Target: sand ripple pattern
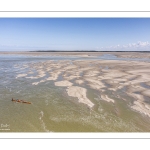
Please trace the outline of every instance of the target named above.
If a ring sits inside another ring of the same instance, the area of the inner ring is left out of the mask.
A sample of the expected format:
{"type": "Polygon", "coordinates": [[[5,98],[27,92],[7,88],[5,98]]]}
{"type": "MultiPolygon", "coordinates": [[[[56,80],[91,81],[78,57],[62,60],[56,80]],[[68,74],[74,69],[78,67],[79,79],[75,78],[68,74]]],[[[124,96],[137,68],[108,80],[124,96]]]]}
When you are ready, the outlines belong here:
{"type": "Polygon", "coordinates": [[[103,100],[110,103],[110,102],[115,103],[117,97],[126,101],[132,100],[128,106],[133,110],[148,116],[150,117],[150,66],[149,62],[131,61],[107,60],[75,60],[70,63],[70,60],[61,60],[57,61],[49,60],[48,61],[35,63],[31,63],[23,67],[26,69],[29,69],[30,74],[22,73],[17,75],[16,78],[20,78],[23,77],[31,81],[33,86],[37,86],[42,83],[45,83],[49,81],[54,81],[55,86],[63,86],[66,90],[69,96],[77,97],[80,103],[83,103],[91,107],[95,106],[87,97],[88,88],[98,91],[101,98],[103,100]],[[125,95],[127,97],[123,97],[117,93],[120,92],[125,95]],[[112,95],[107,94],[108,91],[112,93],[112,95]],[[34,72],[34,74],[31,73],[34,72]]]}

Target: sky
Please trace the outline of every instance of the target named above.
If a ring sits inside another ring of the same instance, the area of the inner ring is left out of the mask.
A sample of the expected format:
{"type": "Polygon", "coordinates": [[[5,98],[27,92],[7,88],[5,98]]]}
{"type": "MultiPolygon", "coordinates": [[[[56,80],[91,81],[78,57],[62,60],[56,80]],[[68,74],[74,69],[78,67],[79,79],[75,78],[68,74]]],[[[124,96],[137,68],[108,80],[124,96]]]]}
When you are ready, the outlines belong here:
{"type": "Polygon", "coordinates": [[[0,51],[19,51],[42,50],[86,50],[109,51],[150,51],[150,18],[0,18],[0,51]]]}

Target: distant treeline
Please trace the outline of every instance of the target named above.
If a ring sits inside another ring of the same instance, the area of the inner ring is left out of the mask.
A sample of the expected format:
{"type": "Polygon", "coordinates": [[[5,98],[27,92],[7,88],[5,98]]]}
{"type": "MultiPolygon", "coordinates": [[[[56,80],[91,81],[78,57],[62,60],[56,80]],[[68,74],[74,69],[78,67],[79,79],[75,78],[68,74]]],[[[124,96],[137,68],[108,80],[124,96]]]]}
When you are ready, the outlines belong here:
{"type": "Polygon", "coordinates": [[[28,51],[31,52],[136,52],[145,53],[149,53],[150,51],[102,51],[88,50],[78,50],[80,51],[76,50],[71,51],[61,50],[39,50],[35,51],[28,51]]]}

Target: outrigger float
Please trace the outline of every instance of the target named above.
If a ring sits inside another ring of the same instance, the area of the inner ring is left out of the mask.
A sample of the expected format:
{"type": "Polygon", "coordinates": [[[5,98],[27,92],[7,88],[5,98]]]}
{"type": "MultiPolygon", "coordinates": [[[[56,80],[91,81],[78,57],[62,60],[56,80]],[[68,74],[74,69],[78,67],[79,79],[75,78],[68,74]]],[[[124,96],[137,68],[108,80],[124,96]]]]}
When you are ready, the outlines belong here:
{"type": "Polygon", "coordinates": [[[30,104],[32,103],[27,101],[16,99],[16,100],[12,98],[13,103],[14,102],[16,102],[23,103],[30,104]]]}

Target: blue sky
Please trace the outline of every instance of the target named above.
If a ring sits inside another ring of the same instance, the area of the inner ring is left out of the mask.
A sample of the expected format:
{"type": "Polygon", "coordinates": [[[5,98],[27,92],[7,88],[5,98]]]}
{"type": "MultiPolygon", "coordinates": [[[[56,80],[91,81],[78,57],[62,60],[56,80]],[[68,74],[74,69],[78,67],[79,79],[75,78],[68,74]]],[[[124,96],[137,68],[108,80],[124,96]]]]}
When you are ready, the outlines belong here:
{"type": "Polygon", "coordinates": [[[122,50],[126,51],[135,50],[144,51],[150,50],[150,18],[0,18],[0,51],[17,51],[40,50],[101,50],[99,51],[107,50],[105,51],[122,50]]]}

